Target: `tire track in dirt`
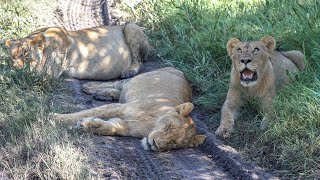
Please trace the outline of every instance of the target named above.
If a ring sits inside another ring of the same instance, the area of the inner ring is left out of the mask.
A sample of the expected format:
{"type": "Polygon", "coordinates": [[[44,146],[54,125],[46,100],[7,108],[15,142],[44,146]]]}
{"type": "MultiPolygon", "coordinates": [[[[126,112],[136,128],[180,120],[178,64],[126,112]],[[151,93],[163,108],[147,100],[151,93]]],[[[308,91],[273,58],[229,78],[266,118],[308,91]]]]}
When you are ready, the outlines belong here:
{"type": "Polygon", "coordinates": [[[206,153],[201,152],[200,149],[188,149],[157,153],[150,151],[145,151],[140,144],[140,140],[135,138],[123,137],[110,137],[94,136],[92,139],[94,146],[90,147],[90,152],[96,152],[95,154],[91,154],[91,159],[93,156],[93,162],[96,164],[108,164],[108,166],[103,165],[99,167],[95,167],[94,170],[99,174],[103,174],[102,178],[111,179],[148,179],[152,180],[163,179],[228,179],[234,179],[236,178],[224,172],[224,170],[211,160],[206,153]]]}
{"type": "Polygon", "coordinates": [[[52,7],[53,16],[51,21],[40,22],[40,27],[53,26],[62,26],[69,30],[77,30],[91,27],[95,27],[105,25],[109,25],[109,16],[108,9],[107,0],[54,0],[56,6],[52,7]]]}

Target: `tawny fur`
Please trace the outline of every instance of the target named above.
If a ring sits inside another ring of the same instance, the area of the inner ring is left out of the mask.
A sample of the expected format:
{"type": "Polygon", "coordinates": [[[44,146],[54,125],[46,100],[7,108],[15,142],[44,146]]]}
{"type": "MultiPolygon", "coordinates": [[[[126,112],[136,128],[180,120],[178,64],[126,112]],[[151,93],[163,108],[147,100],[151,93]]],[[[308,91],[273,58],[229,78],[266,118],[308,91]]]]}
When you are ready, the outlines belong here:
{"type": "Polygon", "coordinates": [[[145,148],[160,151],[188,147],[195,147],[204,142],[205,136],[196,134],[196,129],[195,124],[189,115],[193,108],[191,101],[192,92],[189,84],[185,78],[183,73],[173,68],[165,68],[138,75],[129,80],[125,80],[106,83],[88,83],[83,85],[83,90],[88,93],[109,96],[115,99],[119,99],[119,103],[109,104],[102,106],[69,114],[54,114],[56,120],[62,121],[74,124],[78,121],[77,127],[87,132],[103,135],[109,135],[130,136],[144,138],[142,143],[145,148]]]}
{"type": "MultiPolygon", "coordinates": [[[[234,128],[234,122],[238,109],[250,98],[261,100],[263,113],[268,115],[272,110],[272,101],[276,95],[276,90],[279,89],[290,82],[286,71],[293,73],[301,71],[305,68],[304,61],[304,55],[299,51],[278,52],[274,50],[276,43],[273,37],[267,36],[258,41],[246,42],[242,42],[235,38],[230,39],[227,44],[227,51],[232,61],[232,65],[229,88],[226,99],[222,108],[220,125],[215,133],[217,136],[229,137],[234,128]],[[241,73],[245,68],[257,73],[257,80],[253,82],[241,82],[241,73]]],[[[265,126],[266,115],[262,121],[262,126],[265,126]]]]}
{"type": "Polygon", "coordinates": [[[10,39],[6,41],[6,46],[8,51],[12,58],[11,64],[16,68],[22,68],[29,63],[32,70],[34,70],[38,73],[46,73],[58,77],[63,73],[71,77],[80,79],[107,80],[118,78],[120,77],[125,78],[131,77],[137,74],[143,61],[146,59],[149,49],[149,45],[148,40],[141,28],[136,25],[131,23],[124,26],[104,26],[91,28],[75,31],[68,31],[61,27],[52,27],[39,29],[25,38],[14,40],[10,39]]]}

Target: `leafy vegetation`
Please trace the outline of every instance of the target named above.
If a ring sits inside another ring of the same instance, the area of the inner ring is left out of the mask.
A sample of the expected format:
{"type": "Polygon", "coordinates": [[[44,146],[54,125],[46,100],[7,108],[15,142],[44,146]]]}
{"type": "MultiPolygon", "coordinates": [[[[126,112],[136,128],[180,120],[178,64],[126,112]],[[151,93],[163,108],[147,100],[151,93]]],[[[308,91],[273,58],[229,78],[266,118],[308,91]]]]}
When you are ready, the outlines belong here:
{"type": "Polygon", "coordinates": [[[230,139],[226,140],[226,143],[235,147],[248,158],[255,160],[261,165],[270,169],[277,175],[284,179],[300,178],[307,179],[314,179],[319,176],[320,154],[320,56],[319,50],[320,40],[320,3],[312,0],[289,1],[285,0],[267,0],[263,1],[253,0],[238,0],[234,1],[226,0],[215,1],[203,0],[167,0],[163,1],[149,0],[139,4],[136,15],[150,31],[149,35],[156,50],[165,61],[183,70],[186,74],[196,90],[198,95],[194,102],[203,108],[208,108],[208,112],[213,118],[208,118],[207,123],[213,132],[219,124],[219,112],[227,93],[231,61],[227,56],[226,49],[226,42],[232,37],[236,37],[242,40],[258,40],[264,36],[271,35],[277,40],[277,50],[289,50],[296,49],[306,53],[307,70],[296,77],[297,81],[279,93],[274,103],[275,111],[271,116],[268,128],[264,131],[259,129],[260,117],[255,116],[257,110],[255,104],[248,104],[242,111],[236,123],[236,131],[230,139]]]}

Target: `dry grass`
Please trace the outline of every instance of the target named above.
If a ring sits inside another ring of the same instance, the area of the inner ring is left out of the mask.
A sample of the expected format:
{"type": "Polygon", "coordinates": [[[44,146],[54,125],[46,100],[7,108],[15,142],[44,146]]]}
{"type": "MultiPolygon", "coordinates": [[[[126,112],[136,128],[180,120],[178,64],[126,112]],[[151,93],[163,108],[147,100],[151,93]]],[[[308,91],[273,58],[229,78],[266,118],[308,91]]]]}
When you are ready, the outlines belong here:
{"type": "MultiPolygon", "coordinates": [[[[85,146],[88,138],[86,136],[82,136],[56,124],[49,118],[48,113],[61,108],[72,109],[77,109],[73,105],[69,103],[71,94],[64,86],[63,82],[44,76],[38,76],[27,70],[16,71],[7,66],[6,63],[9,58],[2,43],[0,50],[0,105],[0,171],[6,174],[13,179],[89,179],[94,177],[91,173],[85,146]]],[[[43,3],[49,2],[47,1],[24,1],[0,1],[0,25],[1,23],[0,35],[0,39],[24,37],[39,26],[39,20],[30,11],[45,7],[43,3]]]]}

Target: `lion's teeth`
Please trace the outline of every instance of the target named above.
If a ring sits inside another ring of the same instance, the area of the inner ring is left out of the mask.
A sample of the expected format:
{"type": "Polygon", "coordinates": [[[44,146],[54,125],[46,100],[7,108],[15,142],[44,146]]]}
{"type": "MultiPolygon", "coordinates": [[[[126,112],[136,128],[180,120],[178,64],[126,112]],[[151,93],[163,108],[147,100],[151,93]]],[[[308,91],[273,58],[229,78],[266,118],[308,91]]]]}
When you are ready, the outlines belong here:
{"type": "Polygon", "coordinates": [[[253,74],[242,74],[244,80],[245,79],[252,79],[253,78],[253,74]]]}

